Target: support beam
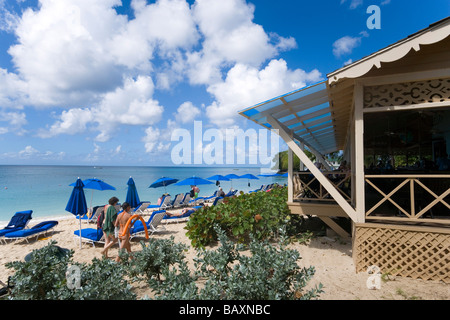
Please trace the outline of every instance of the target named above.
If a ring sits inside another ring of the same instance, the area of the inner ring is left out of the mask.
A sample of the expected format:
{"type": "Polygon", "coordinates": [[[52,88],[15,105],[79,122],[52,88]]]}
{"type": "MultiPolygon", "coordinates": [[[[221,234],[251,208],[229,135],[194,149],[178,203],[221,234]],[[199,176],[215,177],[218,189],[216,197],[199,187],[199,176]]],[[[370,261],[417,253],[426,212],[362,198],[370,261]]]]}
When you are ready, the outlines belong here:
{"type": "Polygon", "coordinates": [[[358,222],[365,222],[365,188],[364,165],[364,135],[363,102],[364,104],[363,95],[363,85],[357,82],[355,85],[354,108],[354,125],[355,123],[354,134],[355,135],[354,142],[355,161],[352,165],[355,170],[355,179],[354,183],[355,189],[355,206],[358,217],[358,222]]]}
{"type": "Polygon", "coordinates": [[[319,216],[320,219],[326,224],[334,231],[340,236],[344,238],[348,238],[352,236],[334,221],[329,217],[319,216]]]}
{"type": "Polygon", "coordinates": [[[293,184],[293,153],[291,149],[289,147],[288,150],[288,202],[293,202],[293,195],[294,191],[293,184]]]}
{"type": "Polygon", "coordinates": [[[281,124],[279,121],[270,116],[266,116],[268,121],[274,129],[277,129],[280,136],[286,143],[289,147],[300,159],[308,168],[312,174],[313,174],[326,190],[351,219],[355,222],[361,222],[363,221],[358,221],[358,217],[355,210],[351,207],[343,196],[339,192],[323,174],[312,162],[308,157],[292,138],[291,139],[292,132],[281,124]]]}
{"type": "MultiPolygon", "coordinates": [[[[299,166],[300,171],[304,171],[304,164],[300,159],[300,168],[299,166]]],[[[300,146],[301,150],[304,151],[304,143],[302,142],[301,141],[300,146]]]]}

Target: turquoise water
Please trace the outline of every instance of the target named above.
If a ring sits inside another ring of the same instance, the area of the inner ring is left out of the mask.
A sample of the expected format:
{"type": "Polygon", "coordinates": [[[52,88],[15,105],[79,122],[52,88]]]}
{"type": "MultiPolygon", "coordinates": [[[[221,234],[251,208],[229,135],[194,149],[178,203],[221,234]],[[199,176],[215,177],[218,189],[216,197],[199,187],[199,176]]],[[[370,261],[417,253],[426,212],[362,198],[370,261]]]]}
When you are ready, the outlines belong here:
{"type": "MultiPolygon", "coordinates": [[[[147,188],[156,180],[164,176],[182,180],[194,176],[205,178],[218,174],[225,175],[232,173],[238,175],[250,173],[256,176],[261,173],[260,168],[190,167],[121,167],[63,166],[0,166],[0,225],[7,223],[16,211],[33,210],[33,218],[37,218],[61,216],[72,216],[70,212],[64,211],[73,188],[69,186],[79,177],[83,180],[91,178],[98,178],[115,187],[117,190],[97,191],[99,190],[84,189],[88,206],[94,206],[106,204],[109,198],[116,195],[121,203],[125,201],[127,190],[127,182],[130,176],[135,180],[140,200],[155,203],[164,191],[164,188],[147,188]]],[[[277,182],[281,184],[286,182],[285,178],[273,177],[259,177],[260,180],[237,179],[232,181],[222,181],[221,185],[226,192],[232,187],[245,192],[259,188],[263,184],[277,182]]],[[[189,192],[190,186],[166,186],[167,192],[174,196],[179,193],[189,192]]],[[[210,196],[217,188],[214,180],[212,185],[200,185],[200,196],[210,196]]]]}

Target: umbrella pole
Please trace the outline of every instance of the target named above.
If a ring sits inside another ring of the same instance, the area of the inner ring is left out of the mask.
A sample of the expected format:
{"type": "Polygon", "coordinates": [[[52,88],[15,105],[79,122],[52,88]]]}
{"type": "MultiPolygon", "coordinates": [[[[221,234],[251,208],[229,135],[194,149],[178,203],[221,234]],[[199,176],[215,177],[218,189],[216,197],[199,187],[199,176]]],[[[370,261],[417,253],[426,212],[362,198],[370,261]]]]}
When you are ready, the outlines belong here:
{"type": "Polygon", "coordinates": [[[81,217],[80,215],[79,224],[79,240],[80,250],[82,246],[81,233],[81,217]]]}

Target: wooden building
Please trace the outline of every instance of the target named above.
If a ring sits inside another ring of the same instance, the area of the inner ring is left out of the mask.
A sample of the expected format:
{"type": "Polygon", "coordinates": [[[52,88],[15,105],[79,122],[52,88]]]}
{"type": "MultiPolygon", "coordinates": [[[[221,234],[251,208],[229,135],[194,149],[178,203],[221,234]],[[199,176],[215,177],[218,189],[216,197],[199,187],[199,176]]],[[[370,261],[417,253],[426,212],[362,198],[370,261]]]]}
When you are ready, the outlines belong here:
{"type": "Polygon", "coordinates": [[[327,75],[325,81],[277,97],[243,110],[240,114],[270,130],[276,130],[289,147],[288,192],[288,203],[292,213],[317,216],[340,235],[352,237],[356,272],[364,272],[369,266],[376,265],[384,272],[407,277],[438,280],[450,283],[450,167],[448,155],[450,151],[450,17],[438,22],[364,58],[327,75]],[[347,166],[339,171],[333,170],[326,161],[325,155],[342,150],[347,166]],[[338,223],[340,219],[350,219],[352,227],[350,234],[338,223]],[[312,152],[322,167],[311,161],[304,152],[304,147],[312,152]],[[293,168],[293,152],[302,161],[301,168],[293,168]]]}

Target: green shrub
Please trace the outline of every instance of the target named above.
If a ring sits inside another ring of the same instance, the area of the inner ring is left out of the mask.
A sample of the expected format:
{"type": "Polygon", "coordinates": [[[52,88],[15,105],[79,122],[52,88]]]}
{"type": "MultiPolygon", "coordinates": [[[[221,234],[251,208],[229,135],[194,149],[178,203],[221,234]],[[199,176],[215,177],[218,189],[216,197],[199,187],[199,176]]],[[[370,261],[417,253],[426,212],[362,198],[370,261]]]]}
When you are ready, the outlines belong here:
{"type": "Polygon", "coordinates": [[[224,201],[216,206],[206,206],[192,214],[186,225],[187,235],[191,241],[192,245],[197,248],[207,246],[213,241],[217,240],[217,234],[214,229],[214,225],[218,225],[226,232],[228,236],[232,237],[238,242],[247,244],[251,236],[257,239],[267,239],[279,232],[279,228],[286,224],[289,219],[290,211],[287,205],[287,188],[277,187],[268,192],[258,192],[247,194],[241,192],[241,196],[230,198],[225,198],[224,201]]]}
{"type": "Polygon", "coordinates": [[[207,279],[204,287],[200,293],[201,299],[246,300],[288,300],[317,298],[322,291],[322,284],[304,293],[304,288],[315,272],[314,267],[300,269],[296,262],[301,258],[296,250],[286,249],[287,240],[283,238],[278,246],[274,246],[267,241],[252,239],[249,245],[251,255],[242,255],[238,252],[244,247],[235,245],[226,237],[224,232],[217,229],[221,247],[215,251],[204,251],[196,260],[198,275],[207,279]]]}
{"type": "Polygon", "coordinates": [[[161,300],[261,300],[309,299],[317,298],[322,291],[321,285],[308,291],[303,289],[314,274],[314,267],[300,268],[297,263],[300,258],[298,251],[286,249],[286,240],[277,246],[270,244],[267,240],[263,241],[252,239],[249,245],[250,255],[244,255],[239,252],[245,248],[242,244],[236,244],[226,236],[224,232],[217,225],[215,229],[221,245],[215,250],[199,249],[195,261],[195,271],[192,275],[184,258],[176,264],[161,266],[161,281],[157,281],[154,277],[147,282],[155,294],[154,299],[161,300]]]}
{"type": "Polygon", "coordinates": [[[11,279],[14,285],[9,298],[15,300],[42,300],[46,299],[59,300],[85,300],[89,299],[104,300],[134,299],[137,297],[131,292],[131,288],[124,277],[125,273],[121,265],[110,260],[106,259],[95,259],[89,264],[74,263],[72,260],[73,255],[73,251],[69,251],[67,255],[60,255],[55,241],[51,241],[48,245],[38,250],[34,250],[29,261],[15,261],[6,264],[6,267],[16,270],[11,279]],[[70,288],[68,281],[67,271],[69,266],[75,266],[79,268],[80,272],[80,286],[70,288]]]}
{"type": "Polygon", "coordinates": [[[152,279],[160,280],[164,267],[174,265],[182,262],[185,257],[183,252],[188,249],[187,246],[181,243],[174,243],[174,236],[169,239],[150,239],[147,243],[140,241],[142,249],[143,250],[131,253],[132,259],[128,260],[126,254],[124,259],[127,272],[129,276],[136,280],[144,280],[148,281],[152,279]]]}
{"type": "Polygon", "coordinates": [[[40,249],[33,251],[28,261],[20,261],[8,262],[5,266],[10,269],[14,269],[15,273],[11,278],[14,288],[11,290],[10,299],[25,300],[40,300],[47,299],[56,291],[60,290],[61,287],[65,286],[66,280],[66,272],[68,263],[73,255],[73,251],[69,251],[67,255],[59,255],[58,247],[55,246],[56,242],[52,241],[46,246],[40,249]]]}

